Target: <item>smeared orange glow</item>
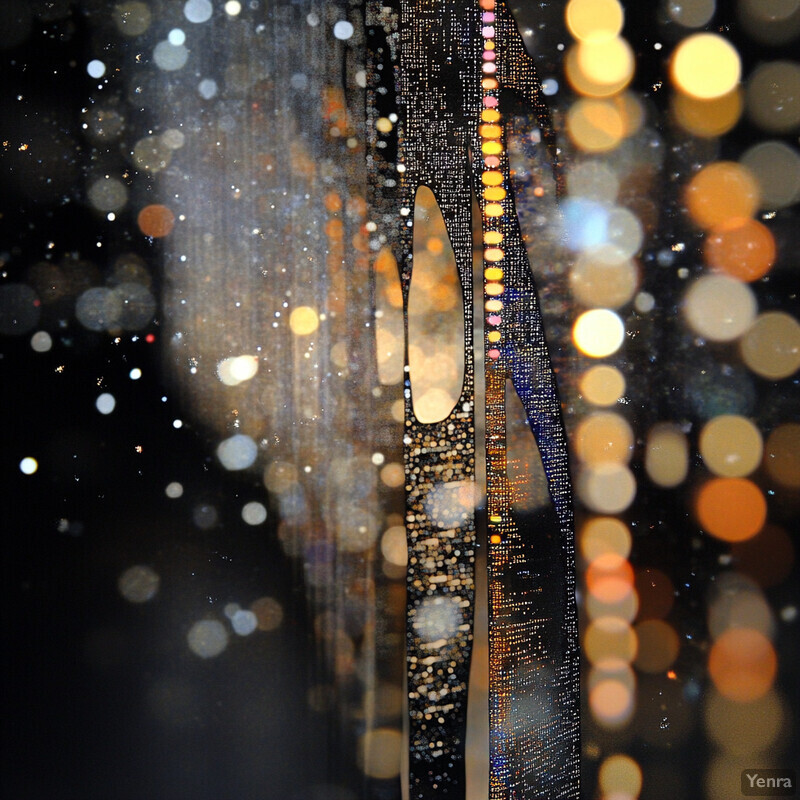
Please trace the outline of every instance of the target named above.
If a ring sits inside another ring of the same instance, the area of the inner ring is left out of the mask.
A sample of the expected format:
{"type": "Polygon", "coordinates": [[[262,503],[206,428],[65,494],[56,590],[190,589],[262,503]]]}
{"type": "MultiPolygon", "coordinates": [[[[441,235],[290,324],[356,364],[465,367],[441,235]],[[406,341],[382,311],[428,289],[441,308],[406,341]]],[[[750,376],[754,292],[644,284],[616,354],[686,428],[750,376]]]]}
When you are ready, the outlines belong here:
{"type": "Polygon", "coordinates": [[[742,113],[744,104],[741,90],[737,88],[727,94],[711,99],[701,99],[677,91],[672,99],[672,113],[679,125],[691,134],[701,137],[714,137],[723,135],[732,129],[737,123],[742,113]]]}
{"type": "Polygon", "coordinates": [[[598,721],[610,726],[618,725],[626,720],[632,711],[633,701],[633,691],[620,681],[612,679],[606,679],[597,683],[589,692],[589,705],[593,715],[598,721]]]}
{"type": "Polygon", "coordinates": [[[593,98],[583,98],[571,104],[567,116],[567,124],[568,132],[575,145],[584,151],[597,153],[611,150],[618,146],[626,134],[625,120],[619,108],[612,101],[593,98]]]}
{"type": "Polygon", "coordinates": [[[579,459],[586,464],[595,465],[605,462],[627,463],[630,459],[634,443],[634,433],[628,422],[619,414],[612,412],[598,412],[584,417],[579,424],[575,436],[575,448],[579,459]]]}
{"type": "Polygon", "coordinates": [[[795,548],[791,538],[783,528],[768,523],[756,536],[744,542],[733,544],[731,550],[737,570],[751,577],[764,589],[781,584],[791,574],[795,559],[795,548]]]}
{"type": "Polygon", "coordinates": [[[634,73],[634,56],[629,44],[622,38],[616,37],[602,41],[581,42],[570,50],[565,61],[565,70],[568,80],[579,93],[591,97],[609,97],[623,90],[630,82],[634,73]]]}
{"type": "Polygon", "coordinates": [[[765,695],[771,687],[777,673],[777,657],[773,646],[767,637],[758,631],[747,628],[732,628],[723,633],[715,642],[710,651],[708,663],[708,671],[718,691],[727,698],[739,702],[751,702],[765,695]]]}
{"type": "Polygon", "coordinates": [[[635,587],[639,597],[639,607],[638,616],[639,620],[662,618],[666,617],[671,610],[674,603],[674,586],[669,576],[659,569],[650,567],[637,568],[635,579],[635,587]]]}
{"type": "Polygon", "coordinates": [[[590,563],[585,576],[587,588],[592,595],[604,603],[615,603],[620,601],[633,590],[633,570],[629,562],[617,553],[607,552],[597,557],[590,563]]]}
{"type": "Polygon", "coordinates": [[[631,535],[625,524],[616,517],[594,517],[585,523],[580,532],[580,546],[581,552],[585,559],[590,562],[594,559],[609,552],[626,559],[629,554],[631,546],[631,535]]]}
{"type": "Polygon", "coordinates": [[[705,258],[709,266],[726,273],[740,280],[748,282],[758,280],[769,272],[776,258],[776,244],[771,231],[759,221],[747,218],[731,218],[718,225],[706,238],[704,250],[705,258]]]}
{"type": "Polygon", "coordinates": [[[604,616],[596,619],[589,624],[584,634],[583,644],[585,656],[592,664],[599,664],[611,658],[620,659],[630,663],[636,655],[637,648],[636,639],[633,630],[628,622],[618,617],[604,616]]]}
{"type": "Polygon", "coordinates": [[[324,230],[328,237],[335,241],[341,240],[344,232],[344,226],[341,220],[336,218],[334,218],[329,220],[325,223],[324,230]]]}
{"type": "Polygon", "coordinates": [[[639,796],[643,783],[642,771],[638,763],[628,755],[616,754],[605,759],[599,770],[598,783],[604,798],[614,798],[620,800],[633,800],[639,796]]]}
{"type": "Polygon", "coordinates": [[[332,213],[338,212],[342,210],[342,201],[340,195],[335,192],[328,192],[324,198],[324,203],[326,210],[332,213]]]}
{"type": "Polygon", "coordinates": [[[645,620],[637,625],[635,630],[638,643],[638,648],[635,661],[635,667],[640,671],[652,674],[656,674],[664,671],[673,664],[678,654],[680,645],[678,636],[674,629],[667,623],[661,620],[645,620]]]}
{"type": "Polygon", "coordinates": [[[760,200],[760,194],[756,179],[746,168],[735,162],[719,161],[708,165],[698,172],[688,184],[685,195],[686,207],[695,223],[702,228],[710,229],[722,224],[733,218],[751,218],[758,208],[760,200]]]}

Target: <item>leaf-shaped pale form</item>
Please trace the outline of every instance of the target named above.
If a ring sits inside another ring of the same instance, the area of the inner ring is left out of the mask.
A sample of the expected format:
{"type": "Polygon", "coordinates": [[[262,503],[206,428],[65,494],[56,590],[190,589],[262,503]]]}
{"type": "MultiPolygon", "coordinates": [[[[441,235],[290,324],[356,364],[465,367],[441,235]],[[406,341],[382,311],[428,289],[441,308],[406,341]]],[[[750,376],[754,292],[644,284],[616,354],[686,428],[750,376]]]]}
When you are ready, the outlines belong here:
{"type": "Polygon", "coordinates": [[[451,413],[460,395],[464,377],[464,313],[462,295],[454,254],[442,215],[432,191],[424,185],[417,190],[414,211],[413,266],[408,306],[409,367],[414,415],[421,423],[441,422],[451,413]]]}

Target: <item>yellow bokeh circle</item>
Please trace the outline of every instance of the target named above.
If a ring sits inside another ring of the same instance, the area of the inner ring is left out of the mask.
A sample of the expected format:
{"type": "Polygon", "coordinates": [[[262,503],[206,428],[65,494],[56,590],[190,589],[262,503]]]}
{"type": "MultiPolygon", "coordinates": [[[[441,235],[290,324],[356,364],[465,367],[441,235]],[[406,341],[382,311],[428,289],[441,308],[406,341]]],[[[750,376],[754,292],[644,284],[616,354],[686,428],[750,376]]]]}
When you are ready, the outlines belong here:
{"type": "Polygon", "coordinates": [[[726,38],[714,33],[698,33],[685,38],[677,47],[672,57],[671,72],[673,81],[680,90],[691,96],[706,100],[721,97],[729,93],[738,85],[741,75],[741,61],[738,51],[726,38]]]}

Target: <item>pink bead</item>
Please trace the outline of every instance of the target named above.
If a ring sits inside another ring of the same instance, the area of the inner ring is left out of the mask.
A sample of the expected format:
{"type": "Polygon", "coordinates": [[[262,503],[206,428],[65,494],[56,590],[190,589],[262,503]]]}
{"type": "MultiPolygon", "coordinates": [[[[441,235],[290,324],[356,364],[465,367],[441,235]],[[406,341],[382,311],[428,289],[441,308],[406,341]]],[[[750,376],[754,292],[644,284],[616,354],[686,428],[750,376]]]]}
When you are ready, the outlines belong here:
{"type": "Polygon", "coordinates": [[[487,323],[493,326],[497,326],[500,325],[502,321],[502,317],[500,315],[492,314],[487,317],[487,323]]]}
{"type": "Polygon", "coordinates": [[[483,65],[482,70],[484,74],[494,74],[497,68],[495,64],[491,62],[485,62],[483,65]]]}
{"type": "Polygon", "coordinates": [[[495,20],[495,16],[494,12],[487,11],[482,13],[482,19],[483,23],[493,23],[495,20]]]}
{"type": "Polygon", "coordinates": [[[490,359],[495,360],[499,358],[500,356],[500,351],[497,349],[493,348],[488,351],[487,354],[490,359]]]}
{"type": "Polygon", "coordinates": [[[495,35],[495,28],[492,26],[484,26],[482,29],[482,36],[485,38],[493,38],[495,35]]]}
{"type": "Polygon", "coordinates": [[[495,61],[496,56],[495,51],[489,50],[483,51],[483,60],[486,62],[491,62],[495,61]]]}
{"type": "Polygon", "coordinates": [[[486,166],[491,168],[495,168],[500,166],[500,159],[496,156],[487,156],[484,160],[486,166]]]}
{"type": "Polygon", "coordinates": [[[493,108],[497,107],[498,103],[498,99],[494,96],[486,95],[483,100],[483,105],[488,108],[493,108]]]}

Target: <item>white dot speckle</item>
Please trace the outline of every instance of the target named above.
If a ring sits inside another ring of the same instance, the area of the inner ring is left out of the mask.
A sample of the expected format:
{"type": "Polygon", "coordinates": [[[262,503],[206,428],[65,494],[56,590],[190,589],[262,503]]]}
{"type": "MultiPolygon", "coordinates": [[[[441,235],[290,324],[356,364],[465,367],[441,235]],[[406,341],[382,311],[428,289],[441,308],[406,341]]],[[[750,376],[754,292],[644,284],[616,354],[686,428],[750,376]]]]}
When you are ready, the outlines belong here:
{"type": "Polygon", "coordinates": [[[202,23],[208,21],[212,15],[213,9],[210,0],[188,0],[184,6],[184,14],[187,20],[193,23],[202,23]]]}
{"type": "Polygon", "coordinates": [[[251,501],[244,505],[241,514],[243,520],[248,524],[254,526],[262,524],[267,518],[267,509],[262,503],[255,501],[251,501]]]}
{"type": "Polygon", "coordinates": [[[655,299],[653,295],[647,292],[640,292],[635,299],[635,309],[641,313],[648,313],[654,309],[655,305],[655,299]]]}
{"type": "Polygon", "coordinates": [[[176,28],[171,30],[168,34],[167,38],[170,44],[175,46],[179,46],[184,44],[186,39],[186,34],[182,29],[176,28]]]}
{"type": "Polygon", "coordinates": [[[19,464],[19,468],[23,474],[27,475],[31,475],[35,473],[38,469],[38,463],[36,459],[31,457],[26,457],[21,460],[19,464]]]}
{"type": "Polygon", "coordinates": [[[542,83],[542,91],[544,95],[548,96],[552,96],[556,94],[559,89],[559,85],[557,80],[553,78],[546,78],[542,83]]]}
{"type": "Polygon", "coordinates": [[[36,352],[42,353],[47,352],[51,349],[53,344],[51,335],[45,331],[37,331],[31,338],[31,347],[36,352]]]}
{"type": "Polygon", "coordinates": [[[212,79],[203,79],[198,86],[198,90],[201,96],[205,99],[210,99],[217,95],[218,88],[217,83],[212,79]]]}
{"type": "Polygon", "coordinates": [[[142,376],[142,372],[140,368],[133,368],[129,373],[129,378],[132,380],[139,380],[142,376]]]}
{"type": "Polygon", "coordinates": [[[218,459],[225,469],[232,471],[247,469],[255,462],[258,452],[258,448],[255,442],[250,436],[243,434],[236,434],[220,442],[216,451],[218,459]]]}
{"type": "Polygon", "coordinates": [[[144,565],[135,565],[124,571],[118,580],[118,588],[122,596],[131,603],[143,603],[152,599],[158,592],[160,584],[160,577],[151,567],[144,565]]]}
{"type": "Polygon", "coordinates": [[[344,41],[351,38],[354,32],[354,27],[348,20],[340,20],[335,23],[333,30],[334,37],[344,41]]]}
{"type": "Polygon", "coordinates": [[[98,396],[95,402],[95,406],[100,413],[104,415],[108,415],[112,413],[116,405],[116,399],[111,393],[103,393],[98,396]]]}
{"type": "Polygon", "coordinates": [[[251,610],[240,609],[234,613],[231,619],[231,624],[235,633],[241,636],[245,636],[249,635],[255,631],[258,625],[258,621],[256,616],[251,610]]]}
{"type": "Polygon", "coordinates": [[[106,73],[106,67],[104,63],[97,59],[92,59],[87,66],[87,73],[94,79],[100,78],[106,73]]]}
{"type": "Polygon", "coordinates": [[[176,499],[182,496],[184,491],[183,487],[181,483],[176,481],[173,481],[168,484],[165,489],[165,495],[171,499],[176,499]]]}
{"type": "Polygon", "coordinates": [[[189,647],[194,653],[202,658],[209,658],[217,656],[224,651],[228,643],[228,634],[222,623],[216,620],[202,620],[193,624],[187,635],[187,640],[189,647]]]}

